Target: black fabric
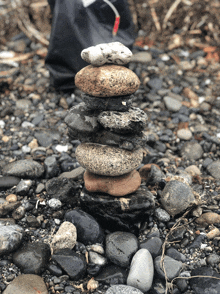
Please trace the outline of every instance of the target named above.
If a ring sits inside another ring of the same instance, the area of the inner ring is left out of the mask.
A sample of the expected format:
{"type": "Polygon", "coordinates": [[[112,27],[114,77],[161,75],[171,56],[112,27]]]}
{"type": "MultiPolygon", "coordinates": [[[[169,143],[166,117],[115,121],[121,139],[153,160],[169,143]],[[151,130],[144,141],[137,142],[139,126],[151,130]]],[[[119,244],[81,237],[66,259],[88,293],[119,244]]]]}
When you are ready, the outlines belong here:
{"type": "Polygon", "coordinates": [[[48,52],[45,63],[50,73],[50,81],[52,86],[59,90],[69,90],[74,88],[74,75],[82,68],[89,64],[82,60],[80,55],[82,50],[91,46],[103,43],[118,41],[130,48],[131,48],[136,36],[134,32],[134,28],[129,8],[126,0],[110,0],[117,9],[121,17],[121,20],[117,36],[113,37],[112,35],[112,31],[115,19],[115,15],[112,9],[102,0],[98,0],[89,6],[85,8],[81,0],[48,0],[53,14],[52,27],[48,52]]]}

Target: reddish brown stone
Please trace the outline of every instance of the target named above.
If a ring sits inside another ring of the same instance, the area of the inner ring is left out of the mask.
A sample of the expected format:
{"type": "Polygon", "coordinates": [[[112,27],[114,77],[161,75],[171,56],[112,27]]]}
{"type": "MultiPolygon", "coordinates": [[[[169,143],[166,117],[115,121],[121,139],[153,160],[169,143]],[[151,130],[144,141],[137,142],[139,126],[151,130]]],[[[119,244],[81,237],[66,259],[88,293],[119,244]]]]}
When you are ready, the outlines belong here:
{"type": "Polygon", "coordinates": [[[141,167],[139,171],[141,178],[142,179],[147,181],[148,180],[148,176],[151,170],[151,166],[154,165],[158,168],[160,169],[160,167],[156,164],[152,164],[148,163],[150,164],[145,164],[145,165],[141,167]]]}
{"type": "Polygon", "coordinates": [[[141,178],[139,174],[136,170],[134,170],[127,174],[120,176],[114,177],[102,176],[92,173],[87,170],[85,171],[84,176],[85,188],[90,192],[103,192],[113,196],[119,197],[127,195],[136,191],[139,187],[141,183],[141,178]]]}
{"type": "Polygon", "coordinates": [[[134,93],[138,89],[140,85],[140,81],[137,75],[131,70],[125,67],[116,65],[105,65],[100,67],[96,67],[91,65],[89,65],[80,70],[75,76],[75,85],[83,92],[96,97],[110,97],[117,96],[130,95],[134,93]]]}

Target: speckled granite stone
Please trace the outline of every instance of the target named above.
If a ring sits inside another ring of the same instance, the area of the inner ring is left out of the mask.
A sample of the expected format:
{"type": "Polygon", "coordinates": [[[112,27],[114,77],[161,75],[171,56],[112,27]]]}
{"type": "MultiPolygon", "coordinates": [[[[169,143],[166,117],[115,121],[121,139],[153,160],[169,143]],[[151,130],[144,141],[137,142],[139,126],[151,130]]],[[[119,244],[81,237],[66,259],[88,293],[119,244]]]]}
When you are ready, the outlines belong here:
{"type": "Polygon", "coordinates": [[[139,187],[141,183],[141,178],[138,172],[139,171],[134,170],[127,174],[121,176],[113,177],[106,176],[102,176],[92,173],[87,170],[84,174],[84,178],[85,186],[88,192],[103,192],[113,196],[119,197],[127,195],[136,191],[139,187]]]}
{"type": "Polygon", "coordinates": [[[131,107],[127,112],[111,111],[107,111],[101,112],[98,116],[98,120],[99,122],[104,128],[117,133],[135,133],[140,132],[143,130],[147,123],[147,119],[148,119],[147,115],[144,111],[140,109],[135,107],[131,107]]]}
{"type": "Polygon", "coordinates": [[[131,70],[125,67],[116,65],[105,65],[101,67],[95,67],[91,65],[85,67],[78,72],[75,77],[75,85],[82,91],[90,95],[98,97],[104,97],[125,95],[129,95],[134,93],[138,89],[140,85],[140,81],[136,74],[131,70]]]}
{"type": "Polygon", "coordinates": [[[143,149],[138,149],[134,151],[129,151],[115,147],[114,147],[92,143],[83,143],[78,146],[75,153],[77,159],[80,164],[91,172],[101,175],[112,176],[117,176],[122,175],[131,171],[137,168],[141,164],[143,157],[143,149]]]}

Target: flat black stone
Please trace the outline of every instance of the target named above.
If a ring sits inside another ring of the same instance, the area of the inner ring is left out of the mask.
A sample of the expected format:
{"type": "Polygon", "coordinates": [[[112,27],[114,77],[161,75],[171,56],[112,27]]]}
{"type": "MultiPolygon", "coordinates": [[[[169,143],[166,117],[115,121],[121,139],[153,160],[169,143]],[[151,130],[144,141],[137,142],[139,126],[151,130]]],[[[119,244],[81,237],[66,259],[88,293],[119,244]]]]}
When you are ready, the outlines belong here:
{"type": "Polygon", "coordinates": [[[87,107],[92,110],[98,110],[103,111],[107,110],[114,111],[126,111],[132,106],[132,102],[134,98],[134,95],[130,95],[114,97],[100,98],[88,95],[83,93],[81,96],[82,100],[86,103],[87,107]]]}
{"type": "Polygon", "coordinates": [[[123,197],[122,198],[109,196],[108,194],[102,193],[91,193],[84,189],[80,196],[80,200],[82,208],[96,218],[99,223],[102,223],[102,226],[110,231],[120,230],[129,231],[136,233],[138,230],[136,223],[144,220],[152,211],[155,205],[154,197],[149,190],[145,186],[141,186],[136,192],[123,197]]]}
{"type": "MultiPolygon", "coordinates": [[[[147,139],[149,139],[143,133],[131,134],[127,134],[125,135],[119,134],[109,131],[103,129],[98,132],[91,133],[89,134],[79,133],[77,134],[77,138],[83,143],[96,143],[106,145],[113,146],[132,151],[141,147],[145,147],[147,139]]],[[[70,128],[68,128],[69,134],[70,139],[75,139],[76,137],[75,131],[70,128]]]]}

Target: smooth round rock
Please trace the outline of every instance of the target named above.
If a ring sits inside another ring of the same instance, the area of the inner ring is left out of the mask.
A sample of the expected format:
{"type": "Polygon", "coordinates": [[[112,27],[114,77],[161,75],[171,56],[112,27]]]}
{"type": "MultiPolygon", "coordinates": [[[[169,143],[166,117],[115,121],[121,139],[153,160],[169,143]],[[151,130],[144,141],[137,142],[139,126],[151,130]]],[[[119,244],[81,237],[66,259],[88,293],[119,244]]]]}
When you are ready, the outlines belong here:
{"type": "Polygon", "coordinates": [[[134,93],[138,89],[140,85],[140,81],[136,74],[131,70],[125,67],[116,65],[105,65],[101,67],[95,67],[91,65],[85,67],[78,72],[75,76],[75,84],[79,89],[87,94],[97,97],[104,97],[125,95],[129,95],[134,93]]]}
{"type": "MultiPolygon", "coordinates": [[[[164,266],[168,280],[171,280],[175,278],[179,273],[182,267],[182,262],[176,260],[170,257],[165,255],[164,258],[164,266]]],[[[161,266],[161,257],[163,256],[159,256],[155,258],[154,263],[155,269],[160,278],[165,278],[165,275],[163,270],[161,266]]]]}
{"type": "Polygon", "coordinates": [[[3,167],[2,172],[5,175],[10,176],[14,176],[22,178],[37,178],[42,176],[44,172],[44,167],[39,163],[35,161],[31,160],[17,160],[19,161],[12,162],[3,167]]]}
{"type": "Polygon", "coordinates": [[[119,197],[127,195],[136,191],[139,187],[141,183],[141,178],[139,174],[136,170],[134,170],[127,174],[121,176],[113,177],[106,176],[102,176],[92,173],[87,170],[84,174],[84,176],[85,188],[90,192],[103,192],[113,196],[119,197]]]}
{"type": "Polygon", "coordinates": [[[169,111],[178,112],[182,106],[182,103],[176,99],[168,96],[166,96],[165,95],[164,100],[166,107],[169,111]]]}
{"type": "Polygon", "coordinates": [[[131,233],[118,231],[107,235],[106,238],[106,256],[115,264],[120,266],[125,267],[129,266],[131,258],[138,249],[138,241],[135,235],[131,233]]]}
{"type": "Polygon", "coordinates": [[[192,132],[188,129],[179,129],[177,132],[177,137],[182,140],[190,140],[192,137],[192,132]]]}
{"type": "Polygon", "coordinates": [[[48,294],[47,288],[45,283],[44,282],[43,278],[39,277],[41,276],[30,274],[23,274],[18,276],[11,282],[3,293],[4,294],[34,294],[38,293],[43,294],[48,294]]]}
{"type": "Polygon", "coordinates": [[[126,112],[113,111],[109,111],[101,112],[98,116],[98,121],[104,128],[113,132],[120,133],[138,133],[142,131],[145,127],[147,123],[148,118],[146,113],[138,108],[132,107],[126,112]]]}
{"type": "Polygon", "coordinates": [[[50,248],[48,244],[41,242],[37,242],[33,243],[26,243],[13,254],[13,263],[17,265],[23,273],[30,274],[41,274],[46,268],[49,261],[50,255],[50,248]]]}
{"type": "Polygon", "coordinates": [[[154,272],[154,268],[153,261],[152,257],[150,253],[147,249],[139,249],[135,254],[132,259],[128,276],[127,281],[127,285],[132,286],[142,291],[142,292],[146,292],[151,288],[153,280],[154,272]]]}
{"type": "Polygon", "coordinates": [[[66,248],[73,249],[76,243],[77,237],[77,233],[75,225],[69,222],[66,221],[62,223],[57,232],[54,236],[51,243],[51,247],[53,250],[53,252],[60,249],[64,249],[66,248]]]}
{"type": "Polygon", "coordinates": [[[140,248],[147,249],[150,253],[153,258],[154,258],[161,254],[162,249],[162,245],[163,243],[161,239],[157,237],[151,237],[144,241],[140,244],[140,248]]]}
{"type": "Polygon", "coordinates": [[[66,213],[64,217],[66,221],[68,221],[74,224],[77,230],[77,241],[81,242],[85,245],[93,244],[98,243],[102,243],[104,236],[103,232],[99,224],[98,223],[92,216],[85,212],[79,209],[75,209],[66,213]]]}
{"type": "Polygon", "coordinates": [[[143,294],[143,292],[131,286],[125,285],[113,285],[115,286],[111,286],[106,292],[106,294],[143,294]]]}
{"type": "Polygon", "coordinates": [[[113,42],[109,43],[99,44],[98,45],[87,48],[82,51],[81,54],[82,59],[89,63],[90,63],[95,66],[101,66],[107,63],[117,64],[120,65],[124,65],[128,63],[131,59],[132,53],[129,48],[128,48],[121,43],[119,42],[113,42]]]}
{"type": "Polygon", "coordinates": [[[186,159],[193,160],[197,160],[201,158],[203,154],[203,150],[200,144],[196,142],[193,142],[189,141],[191,142],[187,142],[182,146],[181,151],[181,156],[185,157],[186,159]]]}
{"type": "Polygon", "coordinates": [[[125,150],[118,148],[105,145],[96,144],[92,143],[83,143],[78,146],[75,153],[77,160],[83,167],[87,169],[91,172],[101,175],[112,176],[117,176],[125,174],[137,168],[141,164],[143,157],[143,149],[138,149],[132,152],[132,151],[125,150]]]}
{"type": "Polygon", "coordinates": [[[220,160],[218,160],[213,162],[207,166],[207,170],[210,175],[216,179],[220,179],[220,160]]]}
{"type": "Polygon", "coordinates": [[[190,186],[186,185],[186,184],[176,180],[171,180],[173,181],[168,182],[162,192],[161,197],[161,203],[164,209],[172,216],[174,216],[182,212],[190,206],[194,204],[195,200],[193,192],[190,186]]]}
{"type": "Polygon", "coordinates": [[[0,178],[0,188],[6,189],[11,188],[14,186],[18,185],[19,181],[20,183],[20,178],[11,176],[3,176],[1,177],[0,178]]]}

